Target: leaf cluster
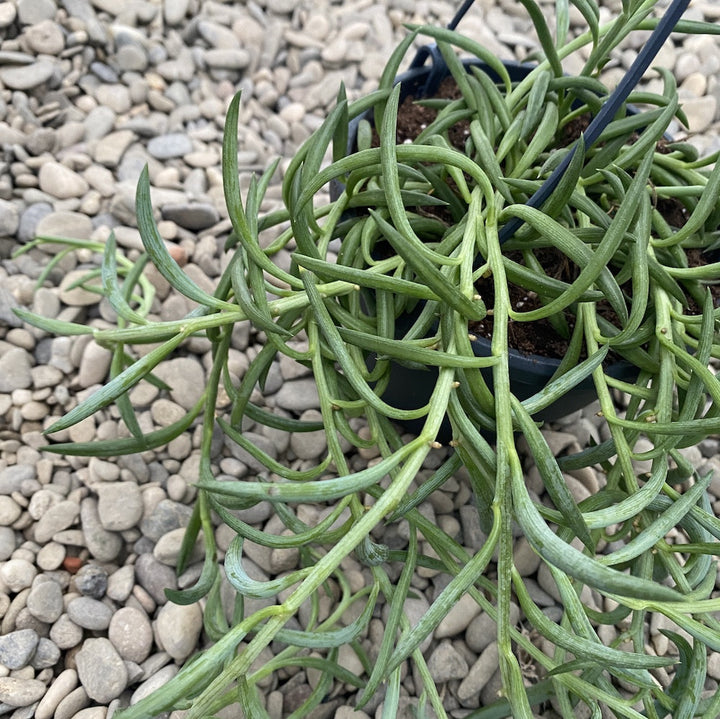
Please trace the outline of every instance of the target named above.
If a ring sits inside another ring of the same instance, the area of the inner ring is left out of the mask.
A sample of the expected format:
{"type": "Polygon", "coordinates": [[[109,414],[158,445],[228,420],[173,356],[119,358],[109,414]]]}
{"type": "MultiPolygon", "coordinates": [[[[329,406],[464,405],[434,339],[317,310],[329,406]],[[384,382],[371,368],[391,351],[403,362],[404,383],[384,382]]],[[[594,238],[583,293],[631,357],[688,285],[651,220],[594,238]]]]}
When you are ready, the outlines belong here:
{"type": "Polygon", "coordinates": [[[672,74],[662,71],[663,93],[630,95],[639,110],[619,112],[591,145],[579,138],[559,185],[541,208],[528,207],[527,201],[571,150],[562,141],[576,119],[597,113],[608,93],[598,74],[620,41],[633,30],[653,27],[652,2],[624,1],[621,15],[601,27],[596,4],[574,1],[590,28],[582,37],[567,41],[568,3],[560,1],[554,34],[531,0],[522,0],[540,37],[544,57],[518,81],[483,47],[454,31],[415,26],[391,57],[377,91],[351,104],[341,91],[336,108],[293,158],[283,178],[283,209],[264,216],[259,211],[276,163],[241,195],[237,167],[238,95],[228,108],[223,149],[224,192],[233,231],[226,247],[230,257],[212,295],[199,288],[173,260],[157,232],[145,170],[136,195],[138,224],[146,254],[134,264],[122,256],[111,239],[104,246],[70,243],[103,252],[101,291],[118,316],[117,327],[105,330],[18,313],[47,332],[89,334],[114,352],[110,377],[104,387],[55,422],[47,433],[62,430],[114,404],[128,429],[128,437],[85,444],[53,444],[49,451],[86,456],[114,456],[160,448],[198,421],[202,430],[198,498],[186,537],[181,572],[201,531],[205,539],[206,557],[196,586],[168,595],[179,604],[205,599],[205,629],[214,642],[165,686],[121,714],[131,719],[184,707],[189,718],[211,716],[229,704],[239,702],[247,716],[265,717],[256,684],[283,667],[315,668],[322,677],[295,717],[305,716],[339,683],[358,687],[360,707],[386,682],[385,717],[397,711],[403,667],[410,659],[423,686],[422,701],[445,717],[440,691],[431,678],[420,647],[460,598],[467,593],[496,623],[504,697],[471,717],[532,717],[531,706],[552,697],[561,716],[572,717],[579,703],[623,717],[716,716],[719,700],[701,698],[707,648],[720,652],[719,600],[712,598],[720,524],[708,504],[709,477],[698,476],[681,451],[720,430],[720,386],[711,363],[720,357],[719,314],[707,285],[717,280],[720,164],[665,136],[672,119],[684,120],[672,74]],[[152,372],[189,338],[205,336],[212,345],[212,362],[202,397],[185,418],[168,427],[145,433],[138,424],[128,393],[141,379],[159,383],[152,372]],[[407,49],[420,34],[433,40],[461,94],[457,100],[428,99],[437,116],[411,143],[396,142],[402,86],[393,83],[407,49]],[[608,439],[577,454],[554,457],[536,417],[585,381],[595,388],[608,439]],[[512,383],[508,326],[547,319],[569,344],[549,383],[529,397],[519,397],[512,383]],[[270,367],[281,355],[310,368],[318,388],[321,423],[273,414],[260,400],[270,367]],[[418,506],[459,474],[470,483],[486,542],[472,551],[424,517],[418,506]],[[249,422],[287,432],[325,431],[328,453],[312,466],[284,466],[243,434],[249,422]],[[512,561],[515,522],[546,566],[563,598],[564,616],[555,622],[534,602],[512,561]],[[177,291],[198,305],[185,319],[169,322],[149,320],[153,291],[141,272],[148,259],[177,291]],[[252,579],[242,565],[246,542],[298,550],[301,568],[265,581],[252,579]],[[213,450],[215,431],[245,450],[265,469],[250,481],[216,479],[213,450]],[[412,628],[404,611],[416,570],[425,567],[447,575],[446,587],[412,628]],[[239,382],[227,369],[233,328],[246,320],[267,339],[239,382]],[[667,632],[678,654],[672,684],[658,684],[673,659],[647,652],[647,622],[654,613],[662,615],[684,633],[667,632]],[[419,406],[390,400],[391,370],[396,365],[413,368],[428,391],[419,406]],[[235,511],[268,501],[286,530],[272,535],[239,520],[235,511]],[[603,478],[601,491],[577,504],[564,475],[590,468],[603,478]],[[361,640],[380,600],[389,606],[385,640],[372,657],[361,640]],[[401,520],[409,527],[407,547],[393,550],[370,539],[374,528],[401,520]],[[559,278],[539,261],[539,252],[550,249],[578,269],[575,278],[559,278]],[[435,472],[421,472],[448,417],[452,440],[435,472]],[[585,71],[578,77],[563,76],[562,59],[587,44],[591,48],[585,71]],[[541,503],[525,486],[524,461],[537,466],[550,501],[541,503]],[[510,304],[510,282],[540,297],[540,307],[523,312],[510,304]],[[521,605],[525,625],[555,648],[548,655],[511,621],[512,601],[521,605]],[[350,645],[367,672],[365,681],[336,663],[342,645],[350,645]],[[220,565],[213,536],[219,520],[237,534],[220,565]],[[342,567],[351,553],[365,566],[366,586],[353,588],[342,567]],[[470,328],[491,313],[494,334],[479,354],[470,328]],[[521,651],[541,669],[542,679],[526,690],[517,655],[521,651]],[[348,450],[375,448],[379,458],[360,471],[351,468],[348,450]],[[300,502],[327,508],[318,525],[303,523],[295,509],[300,502]],[[668,223],[660,208],[671,199],[687,218],[682,228],[668,223]],[[602,625],[623,625],[617,644],[606,647],[598,635],[602,625]],[[632,379],[618,379],[609,369],[609,356],[633,368],[632,379]],[[308,602],[310,621],[301,629],[286,626],[308,602]],[[477,295],[476,282],[492,277],[493,302],[477,295]],[[270,663],[257,669],[256,659],[272,641],[278,649],[270,663]],[[468,130],[462,148],[453,144],[449,131],[460,123],[468,130]],[[525,224],[503,244],[501,228],[514,219],[525,224]],[[248,614],[246,601],[270,598],[276,603],[248,614]],[[146,343],[157,347],[135,359],[128,347],[146,343]],[[329,617],[320,616],[321,600],[329,593],[334,601],[329,617]],[[326,184],[341,183],[335,200],[323,201],[326,184]],[[291,253],[290,269],[272,260],[281,249],[291,253]],[[688,262],[692,250],[709,258],[697,267],[688,262]],[[402,434],[403,422],[417,422],[416,436],[402,434]],[[227,585],[234,590],[232,607],[222,600],[227,585]],[[517,434],[523,434],[528,454],[518,451],[517,434]],[[358,607],[351,622],[341,621],[353,604],[358,607]],[[647,475],[635,470],[641,460],[650,462],[647,475]],[[349,127],[355,127],[355,143],[348,153],[349,127]],[[476,58],[463,64],[456,50],[476,58]],[[651,449],[635,450],[641,438],[651,449]]]}

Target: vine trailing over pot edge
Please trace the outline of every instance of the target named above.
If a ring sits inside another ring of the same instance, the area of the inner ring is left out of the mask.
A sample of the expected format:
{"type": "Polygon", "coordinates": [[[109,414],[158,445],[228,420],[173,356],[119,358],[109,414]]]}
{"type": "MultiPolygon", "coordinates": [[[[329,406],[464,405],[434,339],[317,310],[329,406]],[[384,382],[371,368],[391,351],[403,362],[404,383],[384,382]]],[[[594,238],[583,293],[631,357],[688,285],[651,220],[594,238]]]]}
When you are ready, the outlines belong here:
{"type": "MultiPolygon", "coordinates": [[[[720,388],[709,362],[720,357],[716,309],[705,284],[718,279],[718,263],[689,267],[686,249],[712,250],[717,245],[719,169],[681,142],[658,148],[673,116],[683,120],[672,75],[663,72],[663,95],[635,92],[628,99],[646,108],[611,120],[594,146],[580,147],[546,205],[532,209],[526,202],[570,151],[557,146],[560,134],[575,117],[598,111],[607,95],[596,74],[622,37],[651,25],[649,1],[624,3],[622,14],[600,27],[592,2],[577,3],[590,28],[580,38],[543,47],[546,57],[519,82],[474,41],[446,28],[413,28],[389,61],[377,92],[350,104],[341,92],[336,108],[292,160],[283,179],[283,209],[262,217],[259,209],[277,164],[251,182],[243,202],[237,175],[238,95],[228,108],[223,147],[224,192],[233,233],[226,246],[230,258],[212,296],[198,287],[170,256],[153,221],[147,170],[140,177],[136,212],[146,255],[134,264],[118,253],[113,240],[69,244],[103,254],[100,290],[119,316],[112,330],[18,314],[48,332],[88,335],[114,351],[110,377],[104,387],[47,428],[51,435],[115,404],[130,436],[85,445],[57,443],[49,451],[86,456],[113,456],[159,448],[202,419],[197,503],[183,544],[182,573],[201,530],[205,539],[206,558],[196,586],[169,595],[172,601],[191,604],[206,596],[205,631],[214,642],[162,688],[120,714],[127,719],[150,717],[177,707],[204,718],[237,701],[248,716],[265,716],[256,685],[279,668],[298,666],[320,670],[321,680],[296,715],[305,715],[329,693],[333,680],[358,687],[362,706],[386,679],[385,716],[397,712],[403,663],[413,661],[427,700],[438,716],[445,716],[441,694],[430,675],[420,646],[465,593],[496,621],[504,699],[472,716],[532,716],[531,704],[552,696],[560,715],[573,717],[578,702],[625,717],[654,716],[715,716],[720,699],[702,700],[698,688],[708,646],[718,651],[717,599],[711,597],[720,527],[706,500],[709,477],[697,476],[681,450],[720,430],[720,388]],[[158,383],[152,372],[189,338],[203,336],[211,342],[211,366],[203,395],[187,417],[166,428],[142,432],[128,393],[142,379],[158,383]],[[402,85],[393,85],[406,51],[420,34],[433,39],[461,93],[457,100],[436,100],[437,117],[412,143],[396,143],[402,85]],[[549,383],[533,396],[518,399],[511,383],[508,325],[556,317],[561,310],[572,314],[568,354],[549,383]],[[575,455],[555,458],[534,418],[590,376],[610,438],[575,455]],[[280,355],[310,367],[318,389],[322,423],[279,416],[256,400],[271,366],[280,355]],[[420,504],[458,472],[470,483],[487,540],[481,547],[466,547],[422,515],[420,504]],[[326,430],[328,454],[311,468],[286,467],[243,436],[248,422],[289,432],[326,430]],[[556,582],[566,613],[558,623],[546,617],[531,599],[513,563],[513,522],[517,522],[556,582]],[[663,614],[692,638],[669,634],[682,659],[669,686],[657,686],[652,672],[673,662],[645,651],[644,622],[651,614],[663,614]],[[243,545],[247,540],[270,547],[299,548],[301,568],[266,581],[253,580],[243,568],[243,545]],[[147,257],[173,287],[198,305],[180,322],[151,321],[153,289],[142,273],[147,257]],[[246,450],[266,470],[250,481],[215,478],[214,430],[246,450]],[[403,611],[417,567],[447,574],[446,586],[414,628],[403,611]],[[393,366],[430,366],[428,400],[412,408],[390,401],[393,366]],[[234,325],[247,320],[268,339],[240,379],[227,365],[234,325]],[[233,511],[269,500],[288,531],[276,536],[243,523],[233,511]],[[385,638],[373,662],[361,640],[380,598],[389,606],[385,638]],[[526,487],[516,433],[521,432],[553,506],[540,502],[526,487]],[[555,278],[537,262],[536,250],[552,247],[581,269],[571,282],[555,278]],[[371,540],[371,531],[383,522],[404,520],[409,526],[407,547],[394,550],[371,540]],[[569,491],[564,473],[591,470],[603,478],[598,492],[578,503],[569,491]],[[421,473],[447,415],[451,429],[451,449],[431,476],[421,473]],[[476,356],[467,327],[492,312],[493,334],[487,356],[476,356]],[[556,648],[552,657],[544,653],[510,621],[515,596],[529,625],[556,648]],[[675,197],[689,216],[683,228],[669,226],[654,203],[656,197],[675,197]],[[591,58],[582,76],[565,78],[554,65],[588,44],[591,58]],[[510,305],[509,283],[521,284],[541,298],[540,308],[523,312],[510,305]],[[627,650],[602,644],[597,627],[626,619],[627,650]],[[337,664],[338,647],[347,644],[357,653],[368,677],[364,682],[337,664]],[[302,522],[293,508],[300,502],[328,505],[329,515],[315,528],[302,522]],[[633,380],[611,377],[602,364],[610,349],[637,369],[633,380]],[[365,566],[366,586],[353,590],[340,565],[352,552],[365,566]],[[220,567],[213,538],[218,517],[237,533],[220,567]],[[378,448],[378,462],[353,472],[345,447],[378,448]],[[517,652],[525,652],[544,673],[539,683],[526,691],[517,652]],[[359,121],[356,151],[347,154],[348,123],[372,109],[376,142],[367,118],[359,121]],[[330,581],[337,588],[337,607],[322,619],[318,607],[330,581]],[[461,64],[455,48],[487,61],[495,74],[461,64]],[[245,599],[279,597],[282,601],[245,616],[245,599]],[[311,607],[310,623],[298,630],[286,628],[306,601],[311,607]],[[255,661],[272,641],[284,646],[265,667],[254,668],[255,661]],[[452,145],[447,131],[462,121],[469,130],[461,148],[452,145]],[[492,306],[476,294],[480,276],[493,279],[492,306]],[[333,203],[324,203],[323,187],[339,179],[345,189],[333,203]],[[503,245],[500,231],[515,217],[526,223],[503,245]],[[417,437],[405,438],[396,423],[419,420],[417,437]],[[130,345],[157,343],[158,347],[133,360],[130,345]],[[289,271],[272,261],[282,249],[293,257],[289,271]],[[356,602],[363,607],[346,627],[339,618],[356,602]],[[598,307],[609,302],[619,324],[606,321],[598,307]],[[234,607],[223,606],[221,588],[235,589],[234,607]],[[627,396],[622,412],[613,401],[616,389],[627,396]],[[669,531],[683,532],[686,544],[669,542],[669,531]],[[647,475],[636,472],[637,459],[651,463],[647,475]],[[582,588],[605,600],[590,604],[582,588]],[[262,233],[280,230],[268,245],[262,233]],[[634,450],[641,437],[651,449],[634,450]],[[622,546],[608,553],[608,540],[622,546]]],[[[544,20],[532,12],[540,38],[550,37],[544,20]]],[[[81,284],[92,289],[93,271],[81,284]]]]}

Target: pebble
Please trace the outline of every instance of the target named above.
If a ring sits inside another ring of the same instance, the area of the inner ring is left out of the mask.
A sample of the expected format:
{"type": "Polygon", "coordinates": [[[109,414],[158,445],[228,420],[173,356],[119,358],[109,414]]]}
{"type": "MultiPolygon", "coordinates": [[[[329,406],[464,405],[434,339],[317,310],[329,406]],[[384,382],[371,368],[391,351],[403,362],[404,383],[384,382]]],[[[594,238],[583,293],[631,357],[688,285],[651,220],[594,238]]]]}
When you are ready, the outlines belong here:
{"type": "Polygon", "coordinates": [[[441,639],[449,637],[453,637],[465,631],[470,623],[481,611],[481,609],[471,596],[466,594],[461,597],[450,609],[448,613],[441,621],[435,630],[434,635],[436,639],[441,639]]]}
{"type": "Polygon", "coordinates": [[[49,18],[46,18],[28,28],[25,33],[28,44],[31,50],[40,54],[53,55],[58,55],[64,48],[64,36],[61,27],[55,22],[49,18]]]}
{"type": "Polygon", "coordinates": [[[45,637],[40,637],[37,648],[31,660],[31,666],[36,670],[48,669],[56,666],[60,658],[61,654],[60,648],[52,641],[45,637]]]}
{"type": "Polygon", "coordinates": [[[0,637],[0,663],[11,670],[17,670],[28,665],[38,645],[39,637],[37,633],[32,629],[22,629],[8,633],[0,637]]]}
{"type": "Polygon", "coordinates": [[[39,544],[44,544],[54,537],[57,533],[74,525],[77,520],[79,513],[79,507],[77,503],[70,500],[62,500],[50,507],[38,516],[38,520],[34,527],[34,539],[39,544]]]}
{"type": "Polygon", "coordinates": [[[284,383],[274,397],[277,406],[290,411],[303,412],[310,409],[319,409],[319,399],[316,386],[314,380],[310,379],[298,379],[293,381],[284,383]]]}
{"type": "Polygon", "coordinates": [[[186,17],[190,4],[190,0],[164,0],[163,5],[163,12],[165,20],[168,25],[177,25],[186,17]]]}
{"type": "Polygon", "coordinates": [[[144,553],[139,556],[135,563],[135,575],[137,583],[144,589],[157,604],[165,604],[167,600],[165,593],[166,588],[177,589],[177,579],[174,570],[170,567],[158,561],[152,554],[144,553]]]}
{"type": "Polygon", "coordinates": [[[107,629],[114,612],[107,604],[89,597],[82,596],[71,600],[67,605],[67,614],[71,621],[83,628],[94,631],[101,631],[107,629]]]}
{"type": "Polygon", "coordinates": [[[51,580],[47,580],[36,584],[32,588],[27,600],[27,608],[35,618],[42,622],[50,624],[54,623],[60,617],[64,610],[63,595],[61,586],[56,582],[51,580]]]}
{"type": "Polygon", "coordinates": [[[158,641],[163,649],[176,661],[184,661],[194,650],[202,628],[202,613],[198,604],[178,605],[171,603],[166,603],[159,611],[155,625],[158,641]]]}
{"type": "Polygon", "coordinates": [[[93,563],[89,563],[80,568],[74,577],[74,584],[77,590],[83,595],[98,600],[105,596],[108,585],[108,574],[106,569],[93,563]]]}
{"type": "Polygon", "coordinates": [[[27,65],[3,67],[0,68],[0,80],[8,89],[21,91],[33,89],[47,82],[52,77],[55,72],[55,64],[48,60],[42,60],[27,65]]]}
{"type": "Polygon", "coordinates": [[[43,210],[35,214],[43,214],[37,220],[34,232],[41,236],[67,237],[84,240],[90,238],[93,230],[92,220],[84,214],[75,211],[63,210],[47,213],[43,210]]]}
{"type": "Polygon", "coordinates": [[[4,199],[0,199],[0,237],[10,237],[17,231],[19,224],[20,213],[17,205],[4,199]]]}
{"type": "Polygon", "coordinates": [[[10,591],[17,593],[31,586],[34,579],[37,574],[37,569],[29,560],[20,558],[7,560],[0,568],[0,579],[10,591]]]}
{"type": "Polygon", "coordinates": [[[158,688],[164,685],[178,673],[178,666],[171,664],[162,668],[153,674],[141,684],[138,687],[133,693],[130,699],[131,706],[138,702],[145,697],[149,695],[158,688]]]}
{"type": "Polygon", "coordinates": [[[49,687],[39,703],[35,711],[35,719],[52,719],[54,713],[57,707],[64,698],[77,687],[78,678],[76,669],[68,668],[63,671],[57,676],[49,687]]]}
{"type": "Polygon", "coordinates": [[[98,493],[98,514],[103,528],[110,531],[121,531],[132,528],[141,520],[143,512],[143,504],[140,490],[135,482],[109,482],[96,485],[96,489],[98,493]]]}
{"type": "Polygon", "coordinates": [[[41,699],[45,691],[46,687],[44,683],[38,680],[13,677],[0,677],[0,701],[11,707],[26,707],[41,699]]]}
{"type": "Polygon", "coordinates": [[[106,637],[87,638],[75,658],[77,666],[78,677],[88,697],[99,703],[106,704],[121,695],[127,685],[128,675],[125,663],[112,644],[106,637]]]}
{"type": "Polygon", "coordinates": [[[122,545],[122,539],[118,534],[108,531],[103,527],[99,517],[96,500],[89,497],[82,501],[80,508],[80,516],[84,539],[91,556],[101,562],[113,561],[121,551],[122,545]]]}
{"type": "Polygon", "coordinates": [[[134,585],[135,575],[134,567],[131,565],[127,565],[120,568],[108,576],[106,593],[108,597],[116,602],[121,603],[127,599],[132,591],[134,585]]]}
{"type": "Polygon", "coordinates": [[[182,156],[192,151],[193,147],[192,141],[187,135],[180,133],[172,133],[151,138],[147,146],[147,150],[151,156],[157,159],[165,160],[182,156]]]}
{"type": "Polygon", "coordinates": [[[148,657],[151,651],[153,642],[153,633],[151,625],[146,613],[137,608],[131,606],[127,606],[119,609],[112,617],[108,630],[108,638],[123,659],[140,664],[148,657]]]}
{"type": "Polygon", "coordinates": [[[83,629],[72,621],[67,614],[62,614],[50,629],[49,637],[61,649],[69,649],[75,647],[82,641],[83,635],[83,629]]]}
{"type": "Polygon", "coordinates": [[[464,679],[468,673],[468,666],[465,659],[448,640],[442,640],[432,652],[427,663],[430,674],[435,682],[438,684],[454,679],[464,679]]]}
{"type": "Polygon", "coordinates": [[[54,197],[60,199],[76,198],[83,195],[90,189],[87,181],[80,175],[68,167],[56,161],[48,161],[41,166],[38,177],[41,190],[54,197]]]}
{"type": "Polygon", "coordinates": [[[27,351],[19,347],[10,347],[0,358],[0,392],[9,393],[18,389],[26,389],[32,385],[31,363],[31,359],[27,351]]]}
{"type": "Polygon", "coordinates": [[[20,516],[22,512],[21,508],[11,497],[1,496],[0,499],[0,525],[8,526],[13,524],[20,516]]]}
{"type": "Polygon", "coordinates": [[[81,686],[73,690],[65,697],[61,700],[57,707],[54,715],[54,719],[74,719],[80,711],[89,705],[90,699],[84,688],[81,686]]]}
{"type": "Polygon", "coordinates": [[[479,658],[470,668],[467,674],[462,680],[457,691],[458,698],[461,702],[465,702],[475,695],[479,694],[491,678],[498,666],[498,646],[496,641],[492,641],[483,651],[479,658]]]}

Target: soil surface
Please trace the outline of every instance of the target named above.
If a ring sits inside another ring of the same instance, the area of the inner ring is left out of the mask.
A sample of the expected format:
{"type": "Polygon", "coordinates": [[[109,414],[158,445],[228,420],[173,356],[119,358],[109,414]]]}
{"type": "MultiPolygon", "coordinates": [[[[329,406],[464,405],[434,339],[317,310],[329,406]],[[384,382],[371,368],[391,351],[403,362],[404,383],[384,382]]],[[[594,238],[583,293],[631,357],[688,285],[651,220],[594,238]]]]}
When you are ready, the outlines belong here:
{"type": "MultiPolygon", "coordinates": [[[[508,329],[510,346],[523,353],[561,359],[568,352],[569,334],[574,326],[574,314],[567,310],[562,318],[525,322],[510,320],[508,329]],[[567,327],[568,337],[558,334],[558,327],[567,327]]],[[[403,101],[398,112],[396,141],[400,144],[415,139],[437,116],[437,111],[409,97],[403,101]]],[[[579,273],[579,269],[560,252],[552,249],[544,249],[534,253],[547,275],[571,284],[579,273]]],[[[676,198],[657,198],[656,208],[671,227],[682,227],[688,219],[688,209],[676,198]]],[[[543,306],[543,299],[534,292],[510,283],[509,292],[513,309],[519,312],[526,312],[543,306]]],[[[575,118],[565,126],[558,140],[558,147],[567,146],[576,140],[587,127],[591,119],[589,113],[575,118]]],[[[448,139],[457,150],[464,151],[469,132],[469,123],[463,119],[448,130],[448,139]]],[[[493,307],[495,298],[492,277],[479,279],[475,286],[487,307],[493,307]]],[[[448,77],[441,83],[435,97],[452,100],[461,96],[454,78],[448,77]]],[[[491,338],[493,329],[493,318],[491,314],[479,322],[472,323],[469,329],[475,335],[491,338]]],[[[422,213],[452,222],[446,209],[442,207],[419,208],[422,213]]],[[[699,251],[689,251],[688,266],[701,266],[709,262],[699,251]]],[[[617,325],[617,317],[605,302],[598,310],[603,317],[617,325]]],[[[717,304],[720,299],[720,286],[710,285],[717,304]]],[[[517,262],[524,264],[520,251],[508,254],[517,262]]],[[[658,143],[658,152],[668,153],[667,141],[658,143]]],[[[698,304],[689,298],[690,312],[699,312],[698,304]]],[[[631,290],[628,282],[623,289],[631,290]]]]}

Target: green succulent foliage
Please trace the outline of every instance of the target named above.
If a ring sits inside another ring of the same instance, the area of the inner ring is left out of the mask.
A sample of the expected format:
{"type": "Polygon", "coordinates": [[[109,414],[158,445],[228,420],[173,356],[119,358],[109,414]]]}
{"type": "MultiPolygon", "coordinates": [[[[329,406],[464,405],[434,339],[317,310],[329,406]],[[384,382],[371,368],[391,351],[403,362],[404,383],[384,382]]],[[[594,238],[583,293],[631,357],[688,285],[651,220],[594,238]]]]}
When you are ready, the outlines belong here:
{"type": "MultiPolygon", "coordinates": [[[[630,31],[653,28],[653,1],[625,1],[620,15],[604,26],[591,0],[572,2],[589,24],[585,35],[567,40],[569,3],[559,0],[555,37],[534,2],[523,0],[543,46],[538,65],[521,82],[512,82],[504,65],[470,38],[436,27],[412,27],[389,61],[377,91],[351,104],[341,91],[336,108],[292,160],[283,178],[283,210],[262,216],[259,211],[277,162],[241,196],[237,168],[238,94],[228,110],[223,149],[224,191],[233,232],[227,243],[228,262],[212,296],[197,286],[172,258],[159,237],[150,203],[148,171],[139,178],[137,219],[146,253],[133,264],[108,240],[107,244],[38,238],[103,254],[102,267],[83,281],[103,294],[117,314],[117,328],[100,329],[18,313],[49,333],[92,335],[115,353],[107,384],[48,428],[51,435],[115,404],[131,436],[85,444],[50,444],[49,451],[86,456],[113,456],[159,448],[197,422],[202,424],[198,498],[185,541],[181,572],[202,530],[207,554],[197,585],[168,596],[180,604],[205,599],[205,628],[215,644],[196,657],[167,685],[120,714],[125,719],[151,717],[174,708],[187,710],[189,719],[209,716],[237,702],[248,717],[264,717],[257,682],[283,667],[314,668],[322,677],[295,717],[306,716],[338,682],[358,687],[361,706],[387,681],[384,717],[396,716],[404,661],[412,661],[424,687],[422,706],[446,716],[420,647],[460,598],[468,594],[496,623],[504,697],[469,716],[531,718],[532,707],[552,698],[562,717],[574,717],[578,704],[621,717],[716,717],[720,700],[701,697],[707,648],[720,651],[719,599],[713,597],[720,525],[707,500],[708,477],[697,476],[679,451],[720,430],[720,386],[711,362],[720,358],[719,312],[707,287],[720,277],[712,252],[720,245],[720,164],[664,137],[672,119],[684,120],[673,77],[662,70],[663,93],[635,92],[636,114],[620,113],[593,147],[579,146],[560,187],[540,210],[525,204],[567,151],[562,142],[576,119],[597,111],[607,93],[598,72],[630,31]],[[143,434],[128,392],[177,350],[185,340],[201,335],[211,340],[213,361],[202,397],[183,421],[143,434]],[[411,144],[395,141],[400,89],[393,84],[407,50],[419,35],[436,42],[461,92],[458,100],[430,100],[437,117],[411,144]],[[554,458],[534,416],[590,376],[594,383],[609,438],[576,454],[554,458]],[[508,324],[544,320],[567,335],[569,349],[556,374],[539,394],[521,401],[512,394],[508,324]],[[486,542],[474,554],[421,514],[418,506],[460,470],[470,480],[486,542]],[[313,370],[323,422],[280,417],[256,401],[272,363],[283,355],[313,370]],[[288,468],[247,441],[243,420],[289,432],[326,431],[327,455],[312,468],[288,468]],[[517,524],[552,576],[563,599],[564,616],[555,623],[534,603],[513,563],[513,522],[517,524]],[[384,400],[391,362],[435,368],[429,402],[418,409],[396,407],[384,400]],[[243,541],[300,551],[301,569],[262,583],[243,569],[243,541]],[[213,433],[222,432],[266,468],[251,481],[219,481],[214,477],[213,433]],[[154,289],[141,272],[147,260],[197,308],[180,321],[149,320],[154,289]],[[447,585],[415,627],[403,610],[415,571],[423,566],[449,575],[447,585]],[[237,385],[227,369],[233,327],[247,319],[267,340],[237,385]],[[679,660],[646,652],[645,622],[653,614],[663,615],[685,633],[667,632],[679,660]],[[288,531],[273,536],[242,522],[232,512],[268,500],[288,531]],[[389,608],[385,640],[371,661],[360,641],[381,595],[389,608]],[[541,504],[526,487],[515,435],[521,432],[553,505],[541,504]],[[416,481],[447,414],[454,438],[443,464],[418,486],[416,481]],[[600,492],[577,504],[563,475],[589,467],[605,474],[600,492]],[[410,526],[407,549],[392,550],[369,539],[375,526],[402,520],[410,526]],[[494,327],[489,356],[474,356],[468,326],[492,312],[494,327]],[[571,281],[547,274],[537,256],[550,249],[580,269],[571,281]],[[525,312],[511,308],[508,286],[511,282],[539,295],[543,305],[525,312]],[[353,589],[342,569],[343,560],[352,553],[368,567],[369,585],[353,589]],[[216,522],[225,521],[237,535],[220,565],[212,538],[216,522]],[[350,645],[367,671],[367,681],[350,674],[336,662],[341,645],[350,645]],[[362,471],[352,471],[346,447],[376,447],[380,458],[362,471]],[[561,60],[585,45],[591,52],[581,76],[564,77],[561,60]],[[317,527],[303,523],[294,509],[299,502],[332,507],[317,527]],[[637,367],[636,381],[617,380],[605,372],[609,354],[637,367]],[[361,118],[356,151],[347,152],[348,123],[372,109],[376,132],[361,118]],[[617,645],[604,646],[597,627],[621,622],[626,627],[617,645]],[[521,652],[539,668],[541,679],[526,689],[518,657],[521,652]],[[675,228],[662,217],[662,202],[675,202],[687,219],[675,228]],[[457,50],[485,61],[497,76],[462,67],[457,50]],[[525,224],[507,244],[499,245],[498,229],[513,217],[525,224]],[[285,627],[307,601],[311,620],[303,631],[285,627]],[[494,300],[486,303],[475,288],[480,277],[492,277],[494,300]],[[462,121],[468,129],[463,148],[453,146],[448,131],[462,121]],[[247,615],[245,599],[270,597],[277,603],[247,615]],[[325,202],[324,187],[333,180],[345,187],[335,202],[325,202]],[[421,420],[418,436],[403,436],[397,421],[421,420]],[[335,586],[332,613],[321,620],[319,602],[335,586]],[[280,648],[270,662],[257,669],[256,660],[271,642],[280,648]],[[511,621],[511,600],[518,600],[524,617],[522,630],[511,621]],[[688,251],[710,252],[707,263],[690,267],[688,251]],[[529,639],[531,630],[556,649],[550,656],[529,639]],[[671,685],[662,688],[655,676],[664,668],[675,673],[671,685]],[[228,581],[236,593],[229,611],[220,589],[228,581]],[[282,249],[293,257],[289,271],[273,261],[282,249]],[[129,346],[145,343],[158,346],[136,359],[129,346]],[[362,607],[347,626],[340,618],[355,603],[362,607]],[[634,460],[647,460],[651,471],[639,475],[634,460]],[[368,436],[355,431],[358,416],[368,425],[368,436]],[[670,532],[681,532],[685,544],[670,543],[670,532]],[[395,582],[387,563],[403,564],[395,582]],[[400,318],[410,314],[413,323],[399,332],[400,318]],[[613,401],[617,392],[626,397],[622,412],[613,401]],[[307,350],[288,341],[305,337],[307,350]],[[651,449],[634,450],[642,437],[651,449]]],[[[678,32],[717,32],[717,28],[682,21],[678,32]]]]}

